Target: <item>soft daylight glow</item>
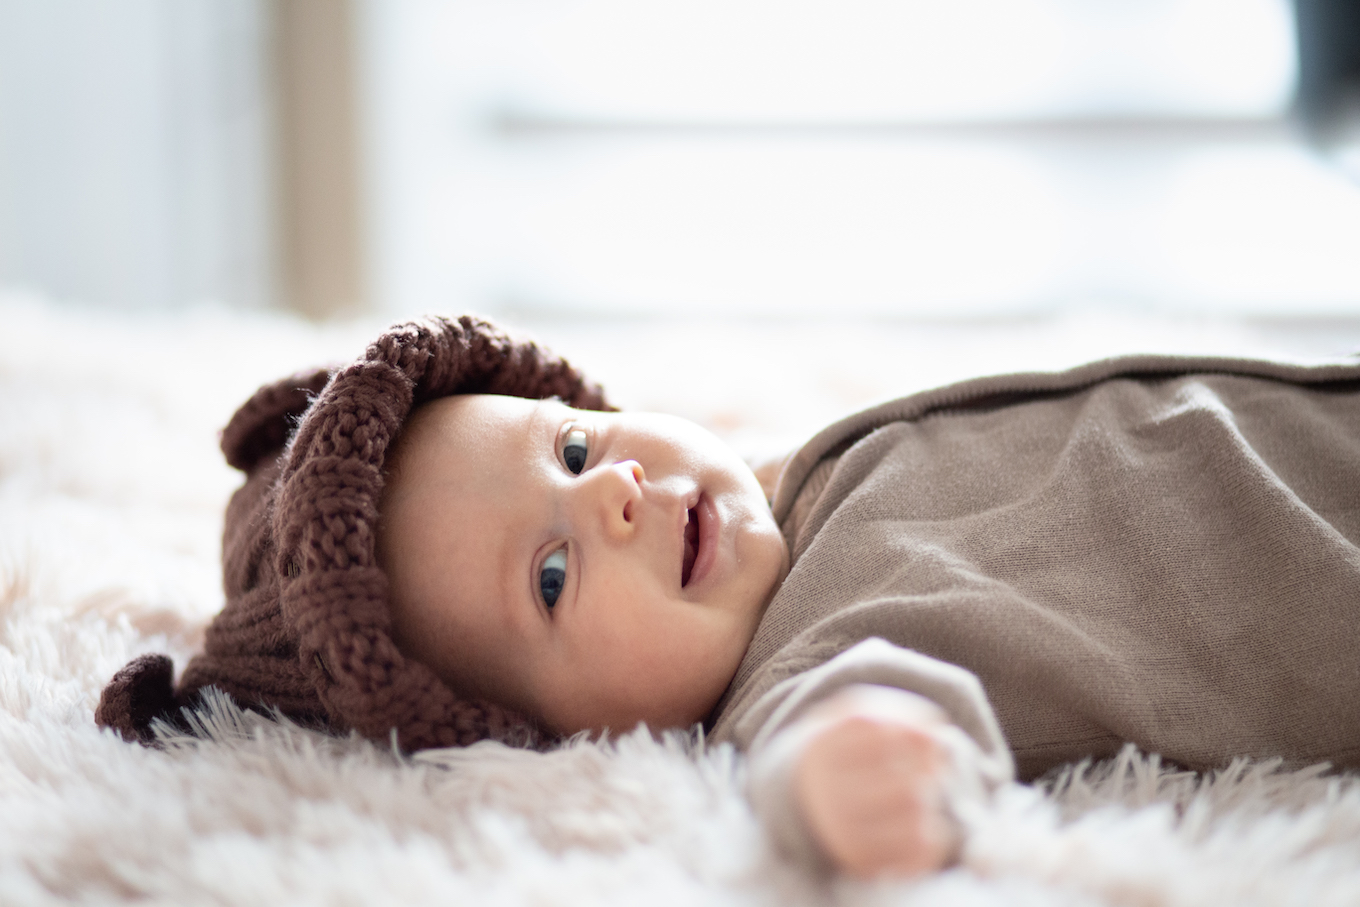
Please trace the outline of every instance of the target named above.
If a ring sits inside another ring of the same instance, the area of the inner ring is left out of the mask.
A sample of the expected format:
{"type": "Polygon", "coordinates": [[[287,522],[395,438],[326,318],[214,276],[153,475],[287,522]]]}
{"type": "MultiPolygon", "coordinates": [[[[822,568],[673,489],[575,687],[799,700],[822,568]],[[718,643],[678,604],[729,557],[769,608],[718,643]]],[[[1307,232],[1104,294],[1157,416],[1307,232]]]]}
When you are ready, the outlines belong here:
{"type": "MultiPolygon", "coordinates": [[[[639,298],[674,310],[787,312],[814,310],[828,300],[850,300],[862,310],[890,313],[904,306],[946,302],[963,311],[976,311],[1011,293],[1034,299],[1048,279],[1062,238],[1052,192],[1042,171],[1024,156],[967,146],[895,148],[863,143],[647,143],[618,150],[592,149],[562,187],[539,184],[506,187],[507,213],[489,213],[482,226],[522,253],[531,250],[522,269],[499,279],[508,303],[538,310],[556,297],[587,307],[625,312],[639,298]],[[975,257],[977,248],[993,250],[985,262],[975,257]]],[[[498,279],[494,268],[479,275],[489,293],[498,279]]]]}
{"type": "Polygon", "coordinates": [[[1275,150],[1230,151],[1216,150],[1186,156],[1170,179],[1163,214],[1165,218],[1164,247],[1173,279],[1209,307],[1287,312],[1299,297],[1310,301],[1314,309],[1337,312],[1355,312],[1360,276],[1360,185],[1341,174],[1320,169],[1312,159],[1298,152],[1275,150]]]}
{"type": "Polygon", "coordinates": [[[500,4],[451,3],[443,39],[449,69],[484,87],[486,107],[556,117],[616,120],[843,121],[914,118],[1015,117],[1083,112],[1144,111],[1253,115],[1277,112],[1289,102],[1295,60],[1288,4],[1282,0],[1145,0],[1136,4],[1061,0],[751,0],[690,0],[684,3],[640,4],[626,0],[579,0],[549,5],[514,1],[500,4]]]}
{"type": "Polygon", "coordinates": [[[1063,0],[878,0],[657,4],[594,0],[554,3],[406,0],[367,6],[373,213],[379,297],[401,311],[455,305],[493,312],[802,313],[826,310],[899,315],[982,315],[1099,305],[1136,310],[1173,307],[1334,312],[1360,305],[1360,271],[1351,264],[1360,242],[1360,197],[1321,160],[1302,153],[1285,119],[1296,75],[1291,12],[1287,0],[1148,0],[1135,4],[1063,0]]]}

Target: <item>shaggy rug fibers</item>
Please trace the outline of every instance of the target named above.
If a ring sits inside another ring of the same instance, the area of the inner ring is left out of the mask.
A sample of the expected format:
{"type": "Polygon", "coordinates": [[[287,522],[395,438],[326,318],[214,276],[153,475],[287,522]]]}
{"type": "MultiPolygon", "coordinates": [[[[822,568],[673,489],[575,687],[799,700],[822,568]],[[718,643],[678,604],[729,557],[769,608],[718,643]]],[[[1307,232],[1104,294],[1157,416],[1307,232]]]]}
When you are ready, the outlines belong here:
{"type": "MultiPolygon", "coordinates": [[[[199,714],[195,736],[166,735],[160,751],[129,745],[93,727],[92,714],[103,682],[136,653],[166,650],[182,667],[220,601],[216,560],[221,507],[237,480],[215,451],[216,430],[257,384],[304,365],[352,355],[376,329],[373,322],[321,329],[278,318],[205,311],[173,317],[107,317],[20,300],[0,301],[0,904],[555,903],[895,904],[1350,905],[1360,903],[1360,778],[1240,761],[1204,777],[1174,771],[1133,750],[1103,764],[1069,767],[1040,786],[1005,789],[957,868],[918,884],[858,884],[819,877],[773,854],[742,797],[743,761],[735,752],[677,732],[658,740],[641,730],[607,742],[575,741],[542,755],[491,744],[409,757],[357,739],[338,739],[211,701],[199,714]]],[[[1052,367],[1132,348],[1265,352],[1265,334],[1242,326],[1064,320],[1043,324],[918,328],[605,325],[539,324],[537,330],[612,388],[625,405],[665,407],[704,421],[755,457],[870,399],[977,372],[1027,366],[1052,367]]],[[[1355,338],[1353,333],[1295,331],[1277,353],[1334,353],[1355,338]]]]}

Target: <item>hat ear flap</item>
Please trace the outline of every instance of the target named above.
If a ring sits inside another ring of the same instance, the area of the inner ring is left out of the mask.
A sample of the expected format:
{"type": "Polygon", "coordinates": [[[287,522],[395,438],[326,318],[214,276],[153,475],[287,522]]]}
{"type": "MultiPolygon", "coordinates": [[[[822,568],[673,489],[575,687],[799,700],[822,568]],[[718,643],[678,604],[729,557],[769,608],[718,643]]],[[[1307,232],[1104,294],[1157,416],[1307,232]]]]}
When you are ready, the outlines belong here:
{"type": "Polygon", "coordinates": [[[147,654],[139,657],[120,670],[103,690],[95,715],[98,726],[113,728],[126,740],[148,743],[155,739],[149,725],[157,716],[173,723],[176,708],[182,704],[177,698],[173,686],[173,662],[167,655],[147,654]]]}
{"type": "Polygon", "coordinates": [[[222,432],[221,447],[228,464],[247,473],[265,456],[282,450],[302,414],[306,411],[331,377],[331,369],[321,368],[298,373],[281,380],[262,386],[238,409],[222,432]]]}

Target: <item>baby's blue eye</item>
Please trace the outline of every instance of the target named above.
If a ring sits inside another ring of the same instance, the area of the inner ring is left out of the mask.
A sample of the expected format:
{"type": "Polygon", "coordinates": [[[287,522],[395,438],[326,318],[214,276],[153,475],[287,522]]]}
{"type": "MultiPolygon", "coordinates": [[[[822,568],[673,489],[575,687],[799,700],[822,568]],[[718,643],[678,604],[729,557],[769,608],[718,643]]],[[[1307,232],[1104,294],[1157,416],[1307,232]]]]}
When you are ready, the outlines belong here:
{"type": "Polygon", "coordinates": [[[555,605],[565,585],[567,560],[565,548],[559,548],[547,557],[540,568],[539,581],[540,590],[545,604],[550,609],[555,605]]]}
{"type": "Polygon", "coordinates": [[[588,457],[588,451],[586,433],[579,429],[574,429],[568,432],[563,449],[563,460],[568,469],[574,474],[580,474],[584,468],[588,457]]]}

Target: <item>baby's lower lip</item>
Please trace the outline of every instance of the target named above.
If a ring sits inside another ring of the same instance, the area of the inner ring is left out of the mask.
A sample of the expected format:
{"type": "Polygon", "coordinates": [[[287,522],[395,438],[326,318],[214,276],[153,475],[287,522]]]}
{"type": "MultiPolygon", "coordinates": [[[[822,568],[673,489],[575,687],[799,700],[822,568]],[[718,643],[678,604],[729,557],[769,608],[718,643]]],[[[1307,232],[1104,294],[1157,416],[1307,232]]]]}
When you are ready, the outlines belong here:
{"type": "Polygon", "coordinates": [[[686,588],[692,588],[704,581],[711,571],[716,558],[720,540],[721,526],[715,506],[710,498],[704,493],[691,511],[697,516],[699,527],[699,546],[686,588]]]}
{"type": "Polygon", "coordinates": [[[700,532],[697,512],[690,507],[686,512],[686,521],[682,534],[681,586],[686,588],[691,581],[693,567],[697,557],[700,540],[700,532]]]}

